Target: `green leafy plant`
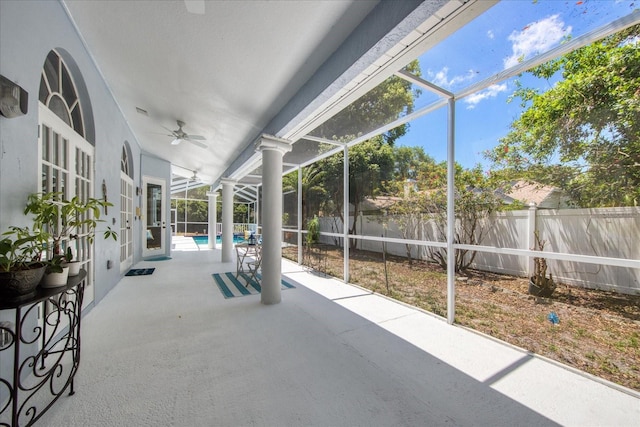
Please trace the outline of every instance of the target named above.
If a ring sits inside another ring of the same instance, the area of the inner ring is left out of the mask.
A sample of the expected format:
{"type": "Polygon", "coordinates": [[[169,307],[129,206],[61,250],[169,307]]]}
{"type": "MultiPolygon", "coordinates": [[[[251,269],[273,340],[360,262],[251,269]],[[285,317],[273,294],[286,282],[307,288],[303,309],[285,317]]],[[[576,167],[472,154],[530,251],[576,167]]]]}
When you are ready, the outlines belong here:
{"type": "Polygon", "coordinates": [[[310,247],[314,244],[319,242],[320,229],[319,223],[319,219],[316,214],[315,216],[307,221],[307,229],[308,231],[306,237],[306,241],[308,246],[310,247]]]}
{"type": "MultiPolygon", "coordinates": [[[[51,250],[47,250],[48,260],[48,272],[62,272],[62,262],[71,260],[72,254],[69,246],[67,251],[63,252],[62,242],[82,237],[86,237],[89,243],[93,243],[95,236],[95,232],[98,222],[104,222],[100,218],[101,208],[114,205],[106,201],[93,198],[89,198],[85,201],[81,201],[79,197],[75,196],[69,200],[64,199],[64,195],[60,192],[50,192],[46,193],[36,193],[29,195],[24,214],[34,214],[34,228],[45,230],[51,242],[51,250]]],[[[103,235],[105,239],[110,238],[117,240],[117,233],[108,226],[103,235]]]]}
{"type": "Polygon", "coordinates": [[[0,270],[5,272],[30,269],[34,264],[41,265],[40,261],[43,248],[48,238],[48,234],[38,229],[31,229],[27,227],[10,226],[8,231],[2,234],[3,238],[0,241],[0,270]]]}

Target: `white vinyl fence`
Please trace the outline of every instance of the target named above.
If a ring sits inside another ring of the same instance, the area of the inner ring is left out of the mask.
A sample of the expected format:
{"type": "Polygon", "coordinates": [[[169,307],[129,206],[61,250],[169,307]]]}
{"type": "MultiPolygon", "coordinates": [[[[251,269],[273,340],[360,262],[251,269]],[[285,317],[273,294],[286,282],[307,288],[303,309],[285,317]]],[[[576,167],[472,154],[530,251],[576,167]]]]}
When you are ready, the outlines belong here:
{"type": "MultiPolygon", "coordinates": [[[[545,251],[561,253],[636,260],[640,260],[640,207],[581,209],[544,210],[533,207],[526,210],[496,213],[489,221],[487,235],[479,245],[515,249],[534,249],[534,231],[538,229],[542,239],[546,241],[545,251]]],[[[640,269],[548,259],[549,271],[559,283],[598,289],[613,290],[623,293],[640,294],[640,269]]],[[[482,252],[477,252],[472,268],[482,270],[525,277],[531,274],[532,260],[523,256],[482,252]]],[[[362,236],[404,238],[395,219],[389,218],[386,228],[380,216],[358,216],[357,234],[362,236]]],[[[439,241],[432,221],[424,221],[417,232],[406,238],[424,241],[439,241]]],[[[341,221],[333,218],[321,218],[321,232],[342,233],[341,221]]],[[[359,240],[356,248],[377,252],[382,252],[382,241],[359,240]]],[[[397,243],[386,243],[387,253],[402,256],[407,254],[406,245],[397,243]]],[[[412,245],[412,257],[426,259],[427,247],[412,245]]],[[[322,236],[322,242],[333,243],[340,239],[330,236],[322,236]]]]}

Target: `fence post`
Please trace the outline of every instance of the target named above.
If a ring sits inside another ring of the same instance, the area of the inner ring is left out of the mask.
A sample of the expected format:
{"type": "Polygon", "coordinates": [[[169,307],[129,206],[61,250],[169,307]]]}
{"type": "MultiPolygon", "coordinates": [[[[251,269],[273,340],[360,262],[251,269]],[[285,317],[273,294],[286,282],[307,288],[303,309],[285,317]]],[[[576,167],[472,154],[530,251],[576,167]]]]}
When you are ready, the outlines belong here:
{"type": "MultiPolygon", "coordinates": [[[[526,241],[526,249],[533,249],[535,245],[534,238],[534,234],[536,230],[537,206],[535,202],[531,202],[529,205],[528,216],[527,228],[526,241]]],[[[533,258],[531,257],[527,257],[527,271],[528,277],[532,276],[534,271],[533,258]]]]}
{"type": "MultiPolygon", "coordinates": [[[[364,231],[364,220],[363,213],[361,210],[358,214],[360,221],[360,234],[361,236],[365,234],[364,231]]],[[[364,249],[363,248],[363,243],[362,239],[358,239],[358,245],[360,250],[364,249]]]]}

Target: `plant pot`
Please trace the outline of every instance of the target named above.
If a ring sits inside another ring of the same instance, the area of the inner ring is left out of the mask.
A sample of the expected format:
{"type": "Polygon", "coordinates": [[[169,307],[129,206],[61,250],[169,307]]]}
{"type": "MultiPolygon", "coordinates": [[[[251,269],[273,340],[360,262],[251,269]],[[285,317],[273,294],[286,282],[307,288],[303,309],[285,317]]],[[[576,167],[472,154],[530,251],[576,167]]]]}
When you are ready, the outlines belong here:
{"type": "Polygon", "coordinates": [[[40,266],[29,269],[11,271],[7,272],[0,272],[0,294],[4,299],[13,300],[25,299],[30,297],[33,295],[45,272],[45,266],[40,266]]]}
{"type": "MultiPolygon", "coordinates": [[[[551,283],[552,286],[548,287],[540,287],[535,284],[533,276],[529,282],[528,290],[529,294],[536,296],[549,298],[552,295],[556,287],[551,283]]],[[[549,280],[547,277],[546,281],[549,282],[549,280]]]]}
{"type": "Polygon", "coordinates": [[[68,276],[72,277],[75,276],[79,275],[81,267],[81,263],[76,261],[71,261],[73,262],[68,262],[64,263],[64,266],[68,266],[69,267],[69,271],[68,276]]]}
{"type": "Polygon", "coordinates": [[[65,266],[64,265],[62,273],[46,273],[43,278],[41,285],[41,287],[46,288],[53,288],[66,285],[68,280],[69,272],[69,267],[65,266]]]}

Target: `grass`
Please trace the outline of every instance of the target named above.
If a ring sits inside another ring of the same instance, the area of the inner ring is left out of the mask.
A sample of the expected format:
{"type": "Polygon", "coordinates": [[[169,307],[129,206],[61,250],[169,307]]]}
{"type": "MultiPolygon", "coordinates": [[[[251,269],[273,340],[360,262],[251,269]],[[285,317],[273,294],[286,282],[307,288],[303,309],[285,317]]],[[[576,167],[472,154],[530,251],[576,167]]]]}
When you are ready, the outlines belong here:
{"type": "MultiPolygon", "coordinates": [[[[464,280],[456,280],[456,323],[482,332],[509,343],[640,392],[640,296],[627,295],[560,285],[550,299],[529,296],[527,279],[477,271],[466,271],[464,280]],[[553,326],[547,317],[553,310],[561,321],[553,326]]],[[[362,251],[350,250],[350,282],[442,316],[446,318],[447,300],[447,273],[435,264],[414,260],[411,266],[403,257],[387,256],[388,291],[381,254],[362,251]]],[[[316,258],[314,267],[336,277],[342,277],[342,250],[330,248],[316,258]]],[[[283,256],[296,260],[297,248],[285,248],[283,256]]]]}

